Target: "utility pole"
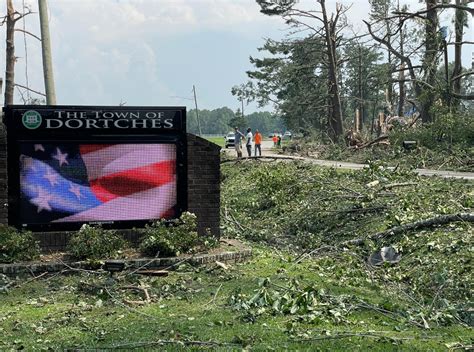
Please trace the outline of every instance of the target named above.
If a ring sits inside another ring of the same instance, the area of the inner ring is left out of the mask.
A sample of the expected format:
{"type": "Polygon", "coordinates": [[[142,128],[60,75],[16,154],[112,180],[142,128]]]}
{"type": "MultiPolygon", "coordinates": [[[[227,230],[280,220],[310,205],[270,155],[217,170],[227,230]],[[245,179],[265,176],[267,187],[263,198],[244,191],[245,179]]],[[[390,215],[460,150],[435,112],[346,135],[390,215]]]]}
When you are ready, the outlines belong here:
{"type": "Polygon", "coordinates": [[[56,105],[56,96],[55,91],[53,69],[51,51],[51,45],[49,29],[49,22],[48,13],[47,0],[38,0],[39,10],[40,24],[42,44],[42,50],[43,68],[45,85],[46,97],[46,101],[47,105],[56,105]]]}
{"type": "Polygon", "coordinates": [[[193,89],[194,97],[196,112],[197,121],[199,133],[200,137],[202,134],[200,123],[198,109],[196,94],[195,86],[193,84],[193,89]]]}

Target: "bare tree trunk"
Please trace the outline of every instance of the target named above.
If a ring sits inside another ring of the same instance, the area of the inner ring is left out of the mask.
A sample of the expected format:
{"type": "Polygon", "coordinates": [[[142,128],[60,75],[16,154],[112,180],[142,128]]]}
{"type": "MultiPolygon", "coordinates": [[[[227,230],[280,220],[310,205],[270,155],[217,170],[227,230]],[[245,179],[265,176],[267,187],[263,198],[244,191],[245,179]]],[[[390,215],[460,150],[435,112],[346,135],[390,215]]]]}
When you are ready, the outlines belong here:
{"type": "Polygon", "coordinates": [[[356,110],[354,122],[354,131],[356,132],[360,132],[361,128],[361,121],[360,110],[357,108],[356,110]]]}
{"type": "Polygon", "coordinates": [[[339,137],[343,134],[342,119],[342,113],[341,104],[338,85],[337,72],[336,40],[336,21],[328,19],[325,4],[325,0],[318,0],[321,6],[323,18],[328,59],[328,87],[330,104],[330,113],[328,117],[328,130],[330,138],[334,141],[337,141],[339,137]]]}
{"type": "MultiPolygon", "coordinates": [[[[399,76],[399,96],[398,111],[397,115],[400,116],[404,116],[405,94],[405,63],[401,61],[399,76]]],[[[404,55],[404,41],[403,28],[401,28],[400,31],[400,51],[401,55],[404,55]]]]}
{"type": "MultiPolygon", "coordinates": [[[[438,18],[436,6],[437,4],[437,0],[425,0],[427,11],[425,23],[425,53],[423,61],[423,69],[425,77],[424,81],[433,87],[435,85],[437,65],[438,63],[437,57],[439,46],[437,29],[438,31],[438,18]]],[[[422,98],[420,115],[423,123],[428,123],[434,120],[433,114],[430,110],[434,102],[434,96],[433,92],[430,92],[428,88],[424,87],[425,95],[424,93],[422,98]]]]}
{"type": "MultiPolygon", "coordinates": [[[[387,109],[390,115],[394,114],[393,113],[393,86],[390,78],[389,80],[386,89],[385,93],[387,109]]],[[[393,67],[393,61],[392,54],[389,50],[388,55],[388,63],[390,77],[392,75],[393,67]]],[[[390,24],[388,20],[386,20],[387,41],[391,46],[392,35],[389,33],[391,33],[390,28],[390,24]]],[[[388,12],[387,15],[388,17],[388,12]]]]}
{"type": "Polygon", "coordinates": [[[14,34],[15,20],[14,16],[15,12],[13,5],[12,0],[7,0],[6,32],[6,60],[5,83],[4,106],[13,105],[14,95],[14,72],[16,59],[15,55],[14,38],[14,34]]]}
{"type": "MultiPolygon", "coordinates": [[[[461,79],[453,79],[457,76],[461,74],[462,68],[461,58],[462,54],[462,45],[461,43],[463,39],[463,29],[465,21],[465,15],[464,11],[460,9],[456,9],[455,16],[455,40],[454,51],[455,49],[454,58],[454,68],[452,74],[453,89],[453,93],[457,94],[461,94],[461,79]]],[[[456,5],[464,5],[466,1],[462,0],[456,0],[456,5]]]]}
{"type": "Polygon", "coordinates": [[[358,73],[358,88],[359,98],[358,111],[359,115],[358,128],[362,128],[364,120],[364,99],[362,83],[362,54],[361,45],[359,44],[359,48],[358,73]]]}
{"type": "Polygon", "coordinates": [[[399,97],[398,110],[397,115],[400,116],[404,116],[405,94],[406,96],[405,90],[405,86],[404,82],[405,78],[405,74],[403,69],[405,68],[405,64],[403,62],[401,65],[401,69],[399,75],[399,97]]]}

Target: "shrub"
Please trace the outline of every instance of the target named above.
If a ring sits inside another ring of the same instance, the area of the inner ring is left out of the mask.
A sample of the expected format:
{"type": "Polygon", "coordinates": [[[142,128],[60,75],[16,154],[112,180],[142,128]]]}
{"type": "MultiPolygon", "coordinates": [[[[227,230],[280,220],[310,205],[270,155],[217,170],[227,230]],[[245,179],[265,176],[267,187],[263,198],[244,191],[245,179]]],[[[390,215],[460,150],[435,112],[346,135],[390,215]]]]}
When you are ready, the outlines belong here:
{"type": "Polygon", "coordinates": [[[179,219],[171,221],[159,220],[147,226],[142,230],[143,236],[140,246],[140,250],[143,254],[153,256],[174,256],[183,253],[188,252],[195,247],[202,244],[197,232],[196,215],[188,212],[184,212],[179,219]]]}
{"type": "Polygon", "coordinates": [[[72,236],[69,242],[68,248],[69,248],[71,255],[78,259],[101,259],[115,256],[119,250],[123,249],[126,243],[124,239],[119,236],[115,231],[109,230],[105,230],[100,227],[94,227],[84,224],[81,229],[72,236]]]}
{"type": "Polygon", "coordinates": [[[35,240],[32,233],[28,231],[18,231],[14,228],[6,226],[0,225],[0,262],[7,263],[18,261],[26,261],[36,259],[40,254],[39,242],[35,240]]]}
{"type": "Polygon", "coordinates": [[[446,113],[439,115],[433,123],[423,125],[417,128],[403,129],[405,128],[396,128],[390,135],[390,140],[393,145],[401,145],[402,140],[414,140],[418,141],[420,145],[432,150],[444,150],[453,148],[456,145],[463,149],[472,146],[472,141],[474,138],[474,120],[473,116],[469,114],[465,115],[446,113]]]}

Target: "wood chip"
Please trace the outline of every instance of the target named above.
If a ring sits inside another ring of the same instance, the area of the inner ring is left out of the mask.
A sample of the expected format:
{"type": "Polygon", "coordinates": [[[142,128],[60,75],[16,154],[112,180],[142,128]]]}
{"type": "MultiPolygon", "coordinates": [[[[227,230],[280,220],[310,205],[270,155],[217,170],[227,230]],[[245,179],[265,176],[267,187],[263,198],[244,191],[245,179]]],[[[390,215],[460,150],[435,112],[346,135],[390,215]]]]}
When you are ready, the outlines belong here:
{"type": "Polygon", "coordinates": [[[217,261],[215,261],[215,264],[222,268],[222,269],[227,270],[229,269],[229,266],[221,262],[217,261]]]}

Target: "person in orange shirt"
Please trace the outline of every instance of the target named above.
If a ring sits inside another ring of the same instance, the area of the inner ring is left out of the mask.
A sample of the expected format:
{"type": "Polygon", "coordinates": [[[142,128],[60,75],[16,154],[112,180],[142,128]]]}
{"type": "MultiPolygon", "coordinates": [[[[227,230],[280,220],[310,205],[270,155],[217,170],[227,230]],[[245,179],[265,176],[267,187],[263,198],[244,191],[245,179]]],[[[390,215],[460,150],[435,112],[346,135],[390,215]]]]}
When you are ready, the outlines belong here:
{"type": "Polygon", "coordinates": [[[278,138],[275,133],[272,138],[273,144],[274,142],[274,147],[278,146],[277,145],[278,138]]]}
{"type": "Polygon", "coordinates": [[[255,150],[254,154],[255,158],[257,155],[257,149],[259,152],[259,156],[263,155],[262,154],[261,149],[262,136],[258,129],[257,129],[254,136],[255,150]]]}

